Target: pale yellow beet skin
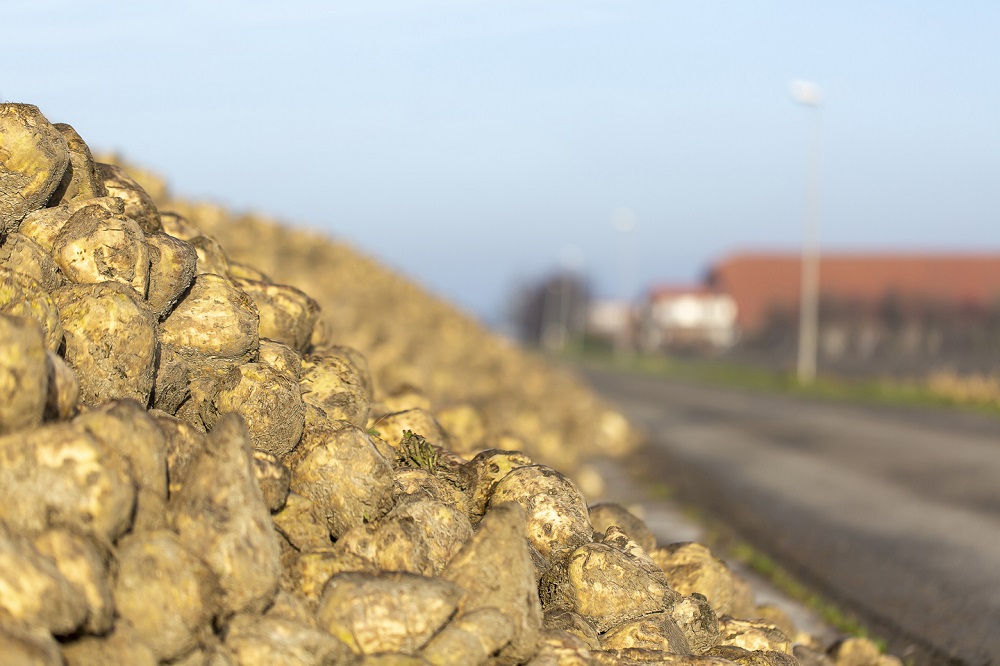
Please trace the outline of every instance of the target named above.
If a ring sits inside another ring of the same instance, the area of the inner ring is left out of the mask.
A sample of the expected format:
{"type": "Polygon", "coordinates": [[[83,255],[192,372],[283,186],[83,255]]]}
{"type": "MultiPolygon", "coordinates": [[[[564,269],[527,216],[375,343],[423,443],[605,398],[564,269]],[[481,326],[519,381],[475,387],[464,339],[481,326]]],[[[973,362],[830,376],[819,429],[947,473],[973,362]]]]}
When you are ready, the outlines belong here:
{"type": "Polygon", "coordinates": [[[41,330],[37,323],[31,319],[0,314],[0,435],[40,425],[44,414],[48,391],[46,350],[41,330]]]}
{"type": "Polygon", "coordinates": [[[29,104],[0,103],[0,201],[0,236],[16,229],[27,214],[44,206],[61,181],[70,159],[69,149],[63,136],[41,113],[37,107],[29,104]]]}

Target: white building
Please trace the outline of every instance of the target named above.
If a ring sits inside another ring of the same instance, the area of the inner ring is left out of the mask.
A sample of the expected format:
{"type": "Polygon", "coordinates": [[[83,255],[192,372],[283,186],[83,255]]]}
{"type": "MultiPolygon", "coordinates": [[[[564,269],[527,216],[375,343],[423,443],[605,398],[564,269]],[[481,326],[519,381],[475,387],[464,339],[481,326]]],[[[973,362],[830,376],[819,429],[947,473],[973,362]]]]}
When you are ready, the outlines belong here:
{"type": "Polygon", "coordinates": [[[640,339],[644,351],[682,348],[716,350],[728,349],[738,341],[737,310],[735,302],[728,294],[718,292],[702,286],[684,287],[660,287],[652,289],[643,305],[640,329],[640,339]]]}

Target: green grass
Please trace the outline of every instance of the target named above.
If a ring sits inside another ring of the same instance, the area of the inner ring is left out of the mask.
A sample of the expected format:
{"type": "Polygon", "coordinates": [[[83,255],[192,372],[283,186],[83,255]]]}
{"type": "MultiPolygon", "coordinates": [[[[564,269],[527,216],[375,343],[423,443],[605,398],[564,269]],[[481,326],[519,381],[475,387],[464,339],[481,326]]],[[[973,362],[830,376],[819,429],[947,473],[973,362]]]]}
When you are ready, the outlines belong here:
{"type": "Polygon", "coordinates": [[[611,352],[574,350],[554,357],[557,361],[585,367],[611,369],[638,374],[666,377],[696,383],[728,386],[750,390],[799,395],[835,401],[904,406],[958,409],[1000,416],[1000,405],[979,402],[962,401],[935,393],[921,383],[881,379],[851,379],[827,376],[821,376],[809,384],[800,383],[793,372],[774,370],[718,359],[682,358],[665,355],[616,354],[611,352]]]}
{"type": "Polygon", "coordinates": [[[875,643],[884,654],[887,650],[887,643],[884,639],[872,635],[865,625],[854,615],[844,610],[807,586],[774,560],[737,535],[730,527],[708,517],[699,510],[686,506],[684,511],[704,528],[703,540],[716,555],[730,562],[739,562],[768,581],[789,598],[804,605],[817,613],[824,623],[844,635],[866,638],[875,643]]]}
{"type": "MultiPolygon", "coordinates": [[[[825,623],[848,635],[871,638],[867,629],[856,617],[844,611],[804,585],[769,557],[746,542],[739,541],[724,551],[726,558],[735,561],[739,561],[766,579],[788,597],[805,605],[817,613],[825,623]]],[[[885,652],[885,640],[871,639],[878,644],[881,650],[885,652]]]]}
{"type": "Polygon", "coordinates": [[[847,635],[866,638],[876,644],[882,653],[887,652],[887,641],[872,635],[860,620],[852,614],[848,613],[811,590],[791,575],[766,555],[744,542],[739,542],[724,552],[728,559],[739,561],[764,577],[787,596],[805,605],[817,613],[826,624],[847,635]]]}
{"type": "Polygon", "coordinates": [[[702,541],[718,556],[727,561],[739,562],[767,580],[788,597],[808,607],[817,613],[827,625],[846,635],[869,638],[878,644],[881,650],[885,653],[885,641],[871,637],[865,626],[853,615],[844,611],[801,582],[769,556],[757,549],[744,539],[732,528],[690,503],[678,500],[676,489],[667,483],[647,477],[645,469],[634,468],[629,470],[637,482],[644,486],[650,497],[657,500],[674,500],[685,517],[702,528],[702,541]]]}

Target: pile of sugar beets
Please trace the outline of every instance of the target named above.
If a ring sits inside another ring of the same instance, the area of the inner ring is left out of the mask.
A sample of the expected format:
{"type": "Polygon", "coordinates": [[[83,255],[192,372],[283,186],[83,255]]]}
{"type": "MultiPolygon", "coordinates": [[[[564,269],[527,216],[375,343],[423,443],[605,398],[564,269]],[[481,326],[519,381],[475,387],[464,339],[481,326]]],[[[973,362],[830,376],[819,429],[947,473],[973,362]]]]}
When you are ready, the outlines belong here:
{"type": "Polygon", "coordinates": [[[580,473],[588,455],[627,453],[635,442],[625,422],[565,376],[554,373],[377,265],[319,237],[252,217],[232,218],[216,207],[170,202],[155,180],[144,188],[120,166],[97,162],[72,126],[48,122],[34,105],[0,104],[0,664],[141,665],[322,664],[375,665],[892,664],[868,640],[850,639],[824,650],[773,608],[755,605],[748,587],[705,547],[694,542],[660,546],[639,519],[617,504],[588,505],[575,483],[542,460],[580,473]]]}

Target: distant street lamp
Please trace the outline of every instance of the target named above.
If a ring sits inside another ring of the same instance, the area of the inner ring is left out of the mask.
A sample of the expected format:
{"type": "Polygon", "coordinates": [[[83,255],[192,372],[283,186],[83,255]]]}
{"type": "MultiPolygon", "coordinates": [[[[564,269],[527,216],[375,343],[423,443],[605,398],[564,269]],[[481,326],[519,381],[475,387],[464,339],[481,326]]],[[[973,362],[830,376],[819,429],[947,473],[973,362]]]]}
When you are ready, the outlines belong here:
{"type": "Polygon", "coordinates": [[[561,249],[559,257],[559,272],[550,279],[545,286],[542,297],[541,334],[541,343],[546,349],[563,351],[571,338],[570,319],[573,313],[574,288],[585,264],[585,257],[582,249],[574,245],[567,245],[561,249]]]}
{"type": "Polygon", "coordinates": [[[631,301],[635,284],[636,263],[634,245],[634,235],[636,228],[636,219],[634,211],[630,208],[623,207],[615,210],[613,217],[613,226],[620,236],[620,259],[619,270],[620,294],[624,311],[624,318],[623,325],[615,341],[616,352],[624,352],[630,347],[629,337],[631,325],[631,301]]]}
{"type": "Polygon", "coordinates": [[[585,257],[582,249],[574,245],[563,246],[560,255],[560,265],[562,276],[560,284],[559,335],[559,348],[563,349],[571,338],[571,333],[570,318],[574,313],[573,306],[577,305],[572,302],[575,297],[574,291],[585,263],[585,257]]]}
{"type": "Polygon", "coordinates": [[[820,184],[822,124],[821,91],[816,84],[804,81],[792,81],[791,92],[794,101],[812,108],[812,129],[809,141],[800,294],[800,316],[797,373],[798,380],[802,383],[811,383],[816,377],[818,339],[819,273],[820,184]]]}

